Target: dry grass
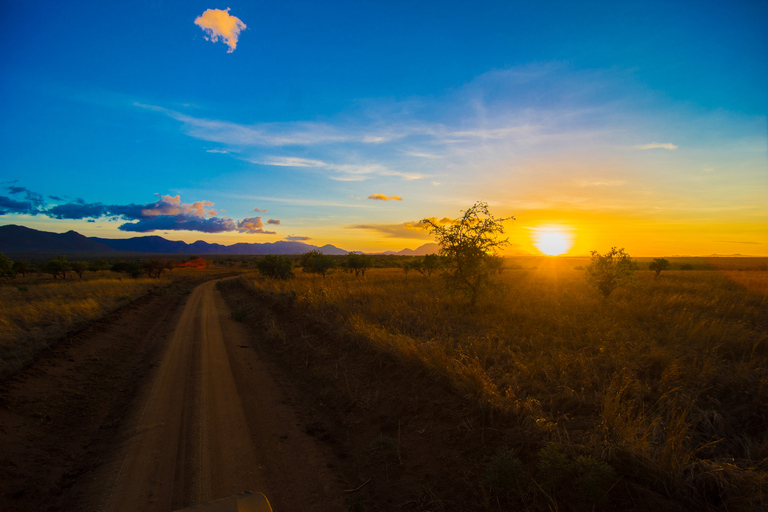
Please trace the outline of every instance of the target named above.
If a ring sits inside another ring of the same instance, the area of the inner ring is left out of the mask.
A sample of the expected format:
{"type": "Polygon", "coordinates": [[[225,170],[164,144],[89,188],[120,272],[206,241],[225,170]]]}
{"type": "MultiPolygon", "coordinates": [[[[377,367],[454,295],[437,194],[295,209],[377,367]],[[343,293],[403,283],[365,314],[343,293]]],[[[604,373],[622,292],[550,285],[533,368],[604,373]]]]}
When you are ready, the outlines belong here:
{"type": "Polygon", "coordinates": [[[64,281],[42,281],[33,279],[6,281],[0,286],[0,378],[4,377],[31,361],[35,354],[62,335],[135,299],[160,283],[157,279],[131,279],[93,274],[90,279],[83,280],[71,279],[64,281]]]}
{"type": "MultiPolygon", "coordinates": [[[[768,485],[768,272],[756,270],[669,271],[654,279],[653,272],[640,272],[636,287],[617,290],[607,301],[587,285],[583,271],[574,270],[574,260],[539,259],[535,264],[505,273],[498,279],[502,292],[487,297],[482,306],[471,312],[458,300],[445,295],[442,281],[391,269],[374,270],[363,280],[339,272],[325,278],[300,274],[290,283],[254,279],[256,287],[277,297],[295,297],[295,306],[306,314],[402,358],[418,360],[466,394],[527,426],[535,438],[562,442],[571,453],[582,453],[612,463],[626,479],[664,491],[669,497],[691,506],[744,510],[768,504],[763,496],[768,485]]],[[[733,258],[729,268],[740,268],[733,258]]]]}

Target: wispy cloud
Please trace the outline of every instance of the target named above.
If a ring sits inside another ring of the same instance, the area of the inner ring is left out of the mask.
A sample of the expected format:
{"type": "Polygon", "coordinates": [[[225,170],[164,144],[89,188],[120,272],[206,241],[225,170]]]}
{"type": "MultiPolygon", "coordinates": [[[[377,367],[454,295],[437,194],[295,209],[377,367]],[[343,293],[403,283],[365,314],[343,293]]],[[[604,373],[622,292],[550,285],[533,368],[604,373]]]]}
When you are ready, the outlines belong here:
{"type": "Polygon", "coordinates": [[[654,142],[648,144],[632,146],[636,149],[642,150],[655,149],[661,149],[674,150],[678,149],[678,146],[671,143],[658,143],[654,142]]]}
{"type": "Polygon", "coordinates": [[[303,236],[289,236],[285,237],[286,242],[287,241],[306,241],[311,240],[311,237],[303,236]]]}
{"type": "Polygon", "coordinates": [[[381,194],[371,194],[366,198],[370,200],[387,201],[393,200],[398,201],[402,201],[402,198],[398,196],[388,196],[381,194]]]}
{"type": "Polygon", "coordinates": [[[200,16],[193,21],[197,25],[207,34],[206,38],[215,43],[221,39],[229,48],[227,53],[232,53],[236,48],[240,33],[248,27],[238,18],[229,14],[230,8],[225,10],[215,9],[208,9],[200,16]]]}
{"type": "Polygon", "coordinates": [[[431,218],[417,221],[406,222],[401,224],[359,224],[346,227],[350,229],[366,230],[375,232],[388,238],[397,238],[420,239],[424,240],[432,238],[428,231],[429,225],[426,221],[427,220],[439,225],[453,224],[454,220],[446,217],[438,219],[437,217],[429,217],[431,218]]]}

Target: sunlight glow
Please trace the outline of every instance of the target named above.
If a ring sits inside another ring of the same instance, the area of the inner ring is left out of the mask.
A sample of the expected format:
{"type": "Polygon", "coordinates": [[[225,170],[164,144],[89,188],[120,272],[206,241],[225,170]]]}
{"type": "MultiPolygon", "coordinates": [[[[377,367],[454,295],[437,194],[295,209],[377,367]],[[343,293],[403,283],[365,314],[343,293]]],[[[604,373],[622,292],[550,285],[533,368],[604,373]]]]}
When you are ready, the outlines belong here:
{"type": "Polygon", "coordinates": [[[554,256],[560,255],[569,251],[573,244],[573,235],[567,230],[559,226],[548,226],[544,227],[533,229],[533,236],[534,244],[538,250],[547,255],[554,256]]]}

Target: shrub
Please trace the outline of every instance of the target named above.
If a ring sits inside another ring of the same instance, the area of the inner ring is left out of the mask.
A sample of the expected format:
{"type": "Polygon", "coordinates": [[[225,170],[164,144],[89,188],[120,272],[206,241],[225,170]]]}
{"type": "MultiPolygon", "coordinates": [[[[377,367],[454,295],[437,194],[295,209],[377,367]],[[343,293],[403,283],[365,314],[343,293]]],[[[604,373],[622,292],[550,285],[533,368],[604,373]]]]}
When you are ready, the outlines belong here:
{"type": "Polygon", "coordinates": [[[285,280],[293,277],[292,263],[287,257],[276,255],[268,255],[258,260],[256,264],[259,272],[262,276],[285,280]]]}
{"type": "Polygon", "coordinates": [[[637,269],[637,265],[623,249],[617,249],[614,246],[609,252],[604,255],[600,255],[597,251],[591,251],[592,256],[590,263],[586,270],[587,277],[589,282],[598,288],[606,299],[616,288],[633,282],[634,273],[637,269]]]}
{"type": "Polygon", "coordinates": [[[313,250],[306,253],[302,254],[299,263],[304,272],[311,273],[320,274],[325,277],[327,271],[331,269],[336,265],[334,261],[330,256],[324,255],[321,251],[313,250]]]}

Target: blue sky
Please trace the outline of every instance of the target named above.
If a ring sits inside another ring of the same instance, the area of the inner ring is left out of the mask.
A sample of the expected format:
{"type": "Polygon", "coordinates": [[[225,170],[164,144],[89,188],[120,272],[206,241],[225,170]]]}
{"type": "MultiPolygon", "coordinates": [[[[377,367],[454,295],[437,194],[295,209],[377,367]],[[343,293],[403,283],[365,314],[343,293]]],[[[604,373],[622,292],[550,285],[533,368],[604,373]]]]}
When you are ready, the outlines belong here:
{"type": "Polygon", "coordinates": [[[366,251],[415,247],[431,240],[417,222],[425,217],[452,218],[478,200],[487,201],[496,216],[516,216],[508,225],[512,251],[536,253],[536,233],[553,228],[570,234],[573,255],[622,245],[635,255],[768,253],[768,179],[766,117],[768,102],[768,8],[766,2],[545,2],[275,2],[24,2],[2,4],[0,103],[0,221],[54,231],[73,229],[86,235],[120,237],[153,234],[186,241],[267,242],[290,238],[366,251]],[[194,22],[208,10],[225,10],[247,27],[227,43],[194,22]]]}

